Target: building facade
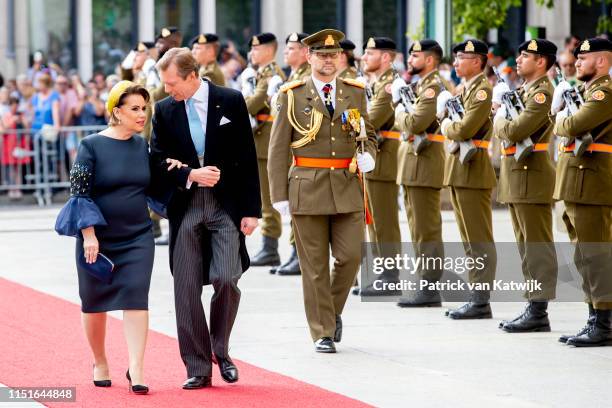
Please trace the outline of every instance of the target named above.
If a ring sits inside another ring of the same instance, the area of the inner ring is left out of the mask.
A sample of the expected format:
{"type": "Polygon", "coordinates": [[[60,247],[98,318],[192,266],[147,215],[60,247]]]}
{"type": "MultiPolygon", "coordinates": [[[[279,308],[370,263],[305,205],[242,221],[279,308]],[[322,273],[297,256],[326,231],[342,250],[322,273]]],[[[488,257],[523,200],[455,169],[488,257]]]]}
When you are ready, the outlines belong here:
{"type": "MultiPolygon", "coordinates": [[[[89,79],[95,71],[109,73],[137,41],[152,41],[157,31],[164,26],[177,26],[184,33],[185,43],[198,32],[215,32],[223,39],[232,39],[241,52],[245,52],[249,38],[256,32],[271,31],[281,39],[293,31],[314,32],[325,27],[335,27],[344,31],[349,39],[358,44],[357,54],[364,39],[374,35],[394,38],[402,51],[406,50],[412,38],[422,32],[438,40],[446,50],[450,50],[452,34],[452,0],[0,0],[0,73],[9,78],[26,70],[30,66],[33,53],[39,49],[52,61],[67,69],[76,68],[83,79],[89,79]]],[[[495,40],[505,41],[512,48],[524,40],[526,27],[544,27],[547,38],[561,46],[565,37],[571,32],[584,36],[592,34],[600,13],[610,13],[609,6],[601,6],[596,2],[589,8],[580,4],[575,0],[557,0],[554,9],[541,8],[534,0],[527,0],[521,7],[510,10],[506,26],[493,34],[495,40]]]]}

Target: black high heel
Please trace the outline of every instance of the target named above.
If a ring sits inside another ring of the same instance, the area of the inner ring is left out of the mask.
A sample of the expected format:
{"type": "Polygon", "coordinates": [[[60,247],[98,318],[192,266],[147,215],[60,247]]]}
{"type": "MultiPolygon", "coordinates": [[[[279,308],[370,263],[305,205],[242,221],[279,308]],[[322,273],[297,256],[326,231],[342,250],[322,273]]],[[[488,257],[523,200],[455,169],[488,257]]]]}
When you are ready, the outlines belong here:
{"type": "Polygon", "coordinates": [[[135,394],[142,395],[146,394],[150,391],[149,390],[148,386],[144,385],[132,385],[131,377],[128,369],[126,372],[126,378],[128,379],[129,383],[129,391],[133,392],[135,394]]]}
{"type": "MultiPolygon", "coordinates": [[[[111,384],[111,380],[95,380],[94,378],[93,382],[96,387],[109,387],[113,384],[111,384]]],[[[93,364],[93,370],[95,370],[95,364],[93,364]]]]}

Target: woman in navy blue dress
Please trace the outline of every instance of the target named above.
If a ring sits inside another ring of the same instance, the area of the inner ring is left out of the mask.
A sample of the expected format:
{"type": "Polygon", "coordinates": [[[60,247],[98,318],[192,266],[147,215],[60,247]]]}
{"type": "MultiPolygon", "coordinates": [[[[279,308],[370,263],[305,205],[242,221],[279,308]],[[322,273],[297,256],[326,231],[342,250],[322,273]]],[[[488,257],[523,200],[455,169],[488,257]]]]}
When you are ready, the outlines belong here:
{"type": "MultiPolygon", "coordinates": [[[[71,198],[59,214],[55,229],[62,234],[77,237],[76,250],[79,290],[82,306],[83,325],[94,357],[94,385],[105,387],[110,386],[109,369],[104,346],[107,310],[123,310],[124,330],[129,352],[129,368],[127,374],[132,391],[143,394],[148,392],[143,376],[143,362],[148,329],[148,297],[155,247],[146,198],[146,193],[151,181],[149,162],[148,144],[138,133],[144,129],[149,95],[145,88],[128,81],[121,81],[110,91],[107,106],[110,117],[109,127],[99,133],[88,136],[81,141],[71,175],[71,198]],[[115,264],[110,284],[103,282],[88,273],[83,267],[79,267],[79,259],[84,257],[87,263],[94,263],[101,252],[115,264]]],[[[180,166],[180,162],[168,160],[170,168],[180,166]]]]}

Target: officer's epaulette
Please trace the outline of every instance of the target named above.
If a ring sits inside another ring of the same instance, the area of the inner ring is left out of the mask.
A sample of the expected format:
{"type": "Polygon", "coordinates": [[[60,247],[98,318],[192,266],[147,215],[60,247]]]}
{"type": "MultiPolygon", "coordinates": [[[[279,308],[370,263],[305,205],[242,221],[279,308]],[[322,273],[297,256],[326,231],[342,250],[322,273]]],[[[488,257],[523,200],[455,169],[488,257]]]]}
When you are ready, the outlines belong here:
{"type": "Polygon", "coordinates": [[[354,79],[348,78],[340,78],[343,82],[349,85],[350,85],[364,89],[365,89],[365,85],[361,82],[354,79]]]}
{"type": "Polygon", "coordinates": [[[291,82],[290,82],[282,86],[280,89],[281,92],[286,92],[290,89],[292,89],[303,85],[307,82],[304,80],[296,80],[291,82]]]}

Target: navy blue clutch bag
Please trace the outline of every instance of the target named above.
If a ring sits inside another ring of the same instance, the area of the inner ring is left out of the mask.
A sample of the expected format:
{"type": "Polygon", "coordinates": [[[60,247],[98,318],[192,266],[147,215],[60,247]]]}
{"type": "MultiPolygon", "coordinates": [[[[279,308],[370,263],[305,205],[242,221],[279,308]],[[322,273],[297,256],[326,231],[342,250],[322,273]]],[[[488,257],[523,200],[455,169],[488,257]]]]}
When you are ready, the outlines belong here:
{"type": "Polygon", "coordinates": [[[99,252],[97,258],[95,262],[91,264],[86,262],[85,256],[78,256],[79,267],[83,269],[95,278],[107,284],[111,283],[112,279],[113,271],[115,266],[113,262],[106,256],[99,252]]]}

